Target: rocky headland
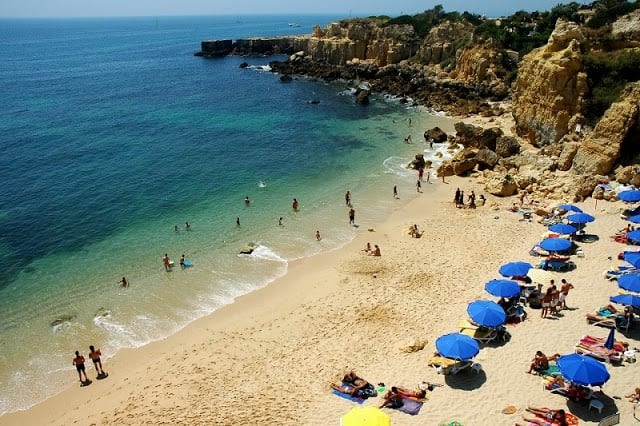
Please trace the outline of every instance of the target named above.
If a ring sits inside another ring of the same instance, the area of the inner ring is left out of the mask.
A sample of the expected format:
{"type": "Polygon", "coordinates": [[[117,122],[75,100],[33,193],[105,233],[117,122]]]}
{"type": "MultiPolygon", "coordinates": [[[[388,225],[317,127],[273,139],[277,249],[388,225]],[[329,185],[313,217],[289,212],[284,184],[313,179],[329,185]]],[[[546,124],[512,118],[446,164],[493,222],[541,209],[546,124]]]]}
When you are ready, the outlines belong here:
{"type": "MultiPolygon", "coordinates": [[[[640,8],[624,13],[609,10],[596,3],[593,9],[572,4],[556,6],[550,13],[488,20],[469,14],[445,13],[439,6],[416,17],[351,19],[330,24],[325,28],[315,27],[311,35],[237,40],[203,41],[200,56],[287,54],[287,60],[270,62],[271,70],[282,75],[283,81],[303,75],[330,81],[367,82],[368,89],[359,89],[354,100],[366,106],[371,91],[395,95],[404,100],[460,117],[480,116],[485,119],[483,127],[461,122],[456,125],[456,134],[443,136],[451,146],[460,148],[452,160],[443,162],[436,171],[439,176],[471,176],[479,180],[490,194],[506,197],[526,190],[532,198],[576,201],[589,197],[615,199],[612,182],[640,186],[640,77],[636,70],[640,63],[640,8]],[[425,28],[421,20],[433,23],[425,28]],[[545,21],[550,31],[544,34],[545,21]]],[[[445,142],[438,129],[425,129],[425,139],[445,142]]]]}

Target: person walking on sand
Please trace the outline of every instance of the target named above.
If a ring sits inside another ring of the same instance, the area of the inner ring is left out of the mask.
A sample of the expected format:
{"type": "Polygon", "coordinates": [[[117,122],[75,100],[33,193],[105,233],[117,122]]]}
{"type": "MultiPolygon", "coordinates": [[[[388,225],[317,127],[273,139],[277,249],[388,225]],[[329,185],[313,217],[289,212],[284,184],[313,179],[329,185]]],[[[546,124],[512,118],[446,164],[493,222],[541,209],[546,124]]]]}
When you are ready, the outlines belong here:
{"type": "Polygon", "coordinates": [[[397,185],[394,185],[393,190],[393,195],[396,200],[398,198],[398,194],[397,185]]]}
{"type": "Polygon", "coordinates": [[[123,276],[121,280],[117,283],[121,284],[121,286],[125,288],[128,287],[129,287],[129,283],[127,279],[123,276]]]}
{"type": "Polygon", "coordinates": [[[430,170],[427,170],[426,173],[426,182],[430,184],[431,183],[430,180],[430,170]]]}
{"type": "Polygon", "coordinates": [[[317,242],[318,241],[322,240],[321,239],[320,231],[318,230],[316,230],[316,234],[315,234],[317,242]]]}
{"type": "Polygon", "coordinates": [[[355,225],[355,211],[352,207],[349,211],[348,216],[349,214],[349,224],[354,225],[355,225]]]}
{"type": "Polygon", "coordinates": [[[89,382],[89,380],[86,374],[85,363],[85,358],[78,352],[80,351],[75,351],[75,357],[73,360],[73,364],[76,368],[78,373],[80,382],[82,383],[89,382]],[[82,376],[84,376],[84,381],[82,380],[82,376]]]}
{"type": "Polygon", "coordinates": [[[167,253],[165,253],[162,259],[165,270],[166,271],[170,271],[171,266],[170,265],[170,261],[169,257],[167,253]]]}
{"type": "Polygon", "coordinates": [[[94,345],[90,345],[89,348],[90,351],[89,354],[90,359],[92,360],[97,373],[98,373],[98,377],[104,376],[106,375],[103,369],[101,362],[101,353],[100,349],[95,349],[94,345]]]}
{"type": "Polygon", "coordinates": [[[299,205],[298,200],[295,198],[293,198],[293,200],[292,207],[294,211],[298,211],[299,205]]]}

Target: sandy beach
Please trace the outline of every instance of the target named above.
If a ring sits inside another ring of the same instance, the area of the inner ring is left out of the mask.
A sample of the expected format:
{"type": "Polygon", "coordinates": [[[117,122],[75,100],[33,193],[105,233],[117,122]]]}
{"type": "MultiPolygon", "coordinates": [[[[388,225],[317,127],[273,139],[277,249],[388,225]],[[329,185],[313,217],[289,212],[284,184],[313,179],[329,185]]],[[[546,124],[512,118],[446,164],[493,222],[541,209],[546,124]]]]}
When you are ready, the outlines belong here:
{"type": "MultiPolygon", "coordinates": [[[[541,377],[525,373],[536,349],[548,354],[571,354],[580,337],[587,334],[606,337],[608,329],[588,325],[584,315],[607,303],[609,296],[619,293],[616,284],[603,278],[603,272],[613,265],[623,264],[615,256],[626,248],[608,237],[627,224],[618,216],[624,204],[590,200],[578,205],[597,218],[587,231],[600,237],[598,241],[581,245],[585,256],[572,258],[578,267],[572,272],[554,274],[558,281],[564,277],[575,286],[567,298],[569,309],[543,320],[539,310],[527,308],[528,318],[523,323],[507,326],[512,338],[506,343],[483,345],[475,361],[481,364],[483,372],[464,371],[458,375],[442,376],[426,364],[435,351],[434,342],[439,335],[458,331],[458,322],[467,318],[466,305],[476,299],[497,299],[483,291],[484,283],[498,276],[499,265],[518,259],[536,264],[541,259],[529,256],[529,249],[540,240],[546,227],[507,210],[513,199],[500,199],[485,194],[488,203],[475,209],[457,209],[452,201],[456,188],[484,195],[482,187],[473,180],[454,177],[423,185],[424,192],[409,203],[401,199],[388,219],[371,229],[360,228],[354,241],[339,250],[294,262],[283,278],[190,325],[173,336],[138,349],[123,351],[103,363],[109,377],[97,381],[91,364],[86,367],[93,384],[81,388],[69,369],[69,388],[29,410],[0,417],[0,425],[45,424],[116,424],[335,425],[356,403],[332,395],[329,385],[351,369],[371,382],[415,388],[421,380],[445,385],[433,390],[417,416],[384,408],[396,425],[435,425],[457,421],[465,425],[511,425],[521,421],[527,404],[568,409],[580,419],[580,424],[596,424],[602,416],[620,412],[622,424],[634,424],[633,405],[623,397],[638,386],[639,363],[606,364],[612,378],[603,388],[603,415],[543,389],[541,377]],[[368,242],[381,245],[382,257],[367,256],[362,250],[368,242]],[[407,231],[414,222],[425,233],[421,239],[411,238],[407,231]],[[406,353],[401,348],[426,340],[424,349],[406,353]],[[515,414],[501,414],[504,408],[516,406],[515,414]]],[[[637,329],[630,336],[616,335],[633,347],[640,347],[637,329]]],[[[379,405],[381,397],[367,399],[363,405],[379,405]]],[[[549,207],[568,200],[544,200],[549,207]]]]}

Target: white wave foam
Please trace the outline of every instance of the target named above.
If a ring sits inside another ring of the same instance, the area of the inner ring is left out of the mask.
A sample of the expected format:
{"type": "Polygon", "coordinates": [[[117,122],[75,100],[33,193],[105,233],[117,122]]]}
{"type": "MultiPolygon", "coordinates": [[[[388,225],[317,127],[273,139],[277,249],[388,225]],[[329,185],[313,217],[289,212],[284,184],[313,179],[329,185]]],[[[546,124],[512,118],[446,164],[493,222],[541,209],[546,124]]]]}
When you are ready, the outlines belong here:
{"type": "Polygon", "coordinates": [[[257,244],[251,254],[252,257],[264,260],[286,263],[287,261],[272,250],[268,247],[263,245],[257,244]]]}
{"type": "Polygon", "coordinates": [[[392,174],[403,177],[410,177],[414,175],[415,171],[407,168],[407,165],[412,161],[404,157],[393,156],[386,158],[383,162],[383,168],[385,174],[392,174]]]}
{"type": "Polygon", "coordinates": [[[257,71],[264,72],[269,72],[273,69],[268,65],[251,65],[247,68],[257,71]]]}

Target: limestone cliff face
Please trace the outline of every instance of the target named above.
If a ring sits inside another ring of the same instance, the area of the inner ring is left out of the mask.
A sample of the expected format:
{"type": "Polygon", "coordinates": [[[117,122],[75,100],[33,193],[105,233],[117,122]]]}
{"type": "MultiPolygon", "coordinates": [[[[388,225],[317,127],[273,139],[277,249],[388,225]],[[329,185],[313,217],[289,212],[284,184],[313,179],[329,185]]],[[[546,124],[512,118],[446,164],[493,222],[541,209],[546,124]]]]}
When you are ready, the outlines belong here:
{"type": "Polygon", "coordinates": [[[506,73],[504,66],[504,51],[495,47],[491,39],[482,44],[459,51],[455,70],[451,75],[455,78],[470,84],[479,89],[484,93],[491,94],[496,94],[500,96],[507,96],[509,89],[503,79],[506,73]]]}
{"type": "Polygon", "coordinates": [[[516,124],[517,133],[539,147],[557,141],[570,131],[580,122],[584,99],[587,90],[586,75],[582,70],[581,47],[584,37],[578,25],[572,22],[559,20],[554,31],[546,45],[533,51],[522,59],[513,93],[513,114],[516,124]]]}
{"type": "Polygon", "coordinates": [[[418,40],[412,25],[392,25],[385,27],[381,26],[375,20],[357,19],[329,24],[326,29],[315,28],[313,33],[308,42],[305,52],[317,61],[325,61],[333,65],[343,65],[352,59],[368,60],[380,66],[397,63],[412,56],[418,48],[418,40]]]}
{"type": "Polygon", "coordinates": [[[470,39],[473,32],[473,26],[467,22],[452,22],[446,21],[432,28],[427,36],[422,43],[417,51],[417,60],[428,65],[438,65],[445,61],[450,60],[456,57],[457,49],[464,44],[466,39],[470,39]]]}
{"type": "Polygon", "coordinates": [[[640,150],[640,81],[628,85],[617,102],[611,105],[599,122],[592,133],[588,135],[579,148],[573,160],[573,172],[580,174],[594,174],[605,175],[610,173],[617,161],[625,157],[628,163],[632,163],[640,150]]]}
{"type": "Polygon", "coordinates": [[[635,11],[621,17],[613,23],[611,33],[613,38],[626,40],[630,42],[633,41],[637,42],[640,41],[640,9],[636,9],[635,11]]]}

